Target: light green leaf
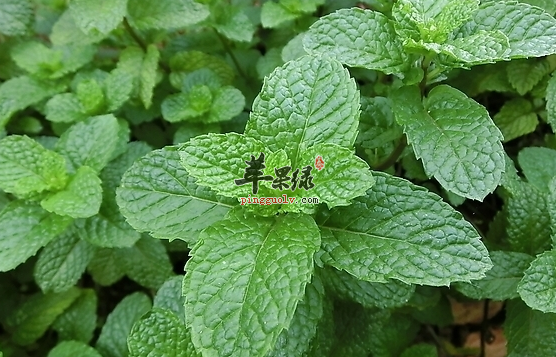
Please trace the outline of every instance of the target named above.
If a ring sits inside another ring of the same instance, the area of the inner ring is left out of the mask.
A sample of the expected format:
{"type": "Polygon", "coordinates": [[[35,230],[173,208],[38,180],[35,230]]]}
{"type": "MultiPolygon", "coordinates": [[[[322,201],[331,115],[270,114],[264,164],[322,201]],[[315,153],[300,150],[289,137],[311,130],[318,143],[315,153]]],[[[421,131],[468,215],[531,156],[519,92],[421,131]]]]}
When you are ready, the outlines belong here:
{"type": "Polygon", "coordinates": [[[525,272],[523,279],[519,282],[518,292],[525,303],[532,308],[544,312],[556,313],[556,251],[548,251],[539,255],[532,262],[530,266],[525,272]]]}
{"type": "Polygon", "coordinates": [[[65,156],[70,170],[75,171],[78,167],[86,165],[98,172],[109,162],[118,142],[118,135],[119,127],[117,119],[113,115],[109,114],[89,118],[82,122],[77,123],[64,132],[56,144],[56,151],[65,156]]]}
{"type": "Polygon", "coordinates": [[[108,113],[117,110],[127,101],[128,101],[133,91],[134,78],[132,74],[119,67],[112,71],[103,83],[104,87],[104,94],[106,101],[107,109],[108,113]]]}
{"type": "MultiPolygon", "coordinates": [[[[196,109],[194,105],[191,102],[189,93],[178,93],[166,97],[162,103],[161,110],[162,115],[165,120],[171,123],[175,123],[192,119],[197,117],[204,113],[196,109]]],[[[212,100],[212,95],[209,91],[210,97],[205,98],[205,100],[212,100]]],[[[208,103],[210,107],[211,102],[208,103]]]]}
{"type": "Polygon", "coordinates": [[[97,248],[93,258],[87,268],[94,281],[102,286],[108,286],[113,284],[122,278],[125,274],[121,265],[120,257],[115,249],[109,248],[97,248]]]}
{"type": "Polygon", "coordinates": [[[172,312],[185,324],[185,297],[182,293],[183,275],[178,276],[174,276],[165,281],[158,290],[154,298],[153,307],[168,310],[172,312]]]}
{"type": "Polygon", "coordinates": [[[255,183],[251,184],[238,185],[235,181],[243,178],[246,171],[246,161],[250,161],[249,157],[258,159],[261,153],[267,154],[265,146],[259,141],[249,136],[233,133],[217,134],[211,133],[193,138],[193,139],[179,147],[180,162],[186,169],[189,174],[197,179],[196,184],[208,186],[219,194],[230,197],[246,196],[255,188],[255,183]]]}
{"type": "MultiPolygon", "coordinates": [[[[546,91],[546,101],[547,121],[551,126],[553,131],[556,132],[556,76],[550,77],[546,91]]],[[[0,117],[0,124],[1,122],[1,115],[0,117]]],[[[1,92],[1,86],[0,89],[1,92]]]]}
{"type": "Polygon", "coordinates": [[[59,83],[48,81],[41,81],[25,76],[12,78],[0,84],[0,130],[4,127],[13,114],[19,111],[37,103],[64,90],[65,86],[59,83]]]}
{"type": "Polygon", "coordinates": [[[93,337],[93,333],[97,326],[97,310],[98,300],[95,291],[91,289],[83,289],[79,297],[74,301],[72,305],[61,314],[54,322],[52,326],[58,334],[58,340],[74,340],[89,343],[93,337]]]}
{"type": "Polygon", "coordinates": [[[178,151],[174,148],[168,147],[164,149],[154,151],[136,161],[123,177],[121,185],[117,192],[117,201],[123,215],[127,218],[127,222],[140,232],[147,232],[157,238],[173,240],[179,238],[191,244],[196,242],[200,231],[222,219],[232,206],[237,204],[237,200],[224,198],[215,194],[207,188],[197,185],[194,180],[180,164],[178,151]]]}
{"type": "Polygon", "coordinates": [[[215,7],[211,10],[213,16],[212,26],[221,34],[232,41],[244,42],[248,42],[252,40],[256,28],[247,15],[246,15],[241,7],[230,5],[215,7]]]}
{"type": "Polygon", "coordinates": [[[56,46],[60,46],[70,44],[93,44],[101,41],[106,35],[100,32],[84,33],[77,25],[69,10],[66,10],[53,25],[50,37],[51,42],[56,46]]]}
{"type": "Polygon", "coordinates": [[[76,356],[83,357],[103,357],[95,349],[86,344],[82,342],[74,341],[65,341],[60,343],[50,351],[47,357],[72,357],[76,356]]]}
{"type": "Polygon", "coordinates": [[[93,0],[75,0],[69,3],[69,11],[78,27],[86,34],[100,32],[104,34],[108,34],[118,26],[126,14],[126,10],[127,0],[107,0],[103,1],[93,0]]]}
{"type": "Polygon", "coordinates": [[[126,340],[135,322],[151,309],[151,302],[149,298],[146,294],[140,292],[136,292],[127,296],[122,300],[118,304],[108,316],[96,344],[96,347],[103,357],[124,357],[128,356],[128,352],[126,340]]]}
{"type": "MultiPolygon", "coordinates": [[[[275,68],[280,66],[284,64],[284,61],[282,60],[281,53],[282,49],[274,47],[267,50],[263,56],[259,58],[257,62],[256,67],[258,78],[262,80],[265,77],[271,73],[275,68]]],[[[274,4],[271,2],[265,2],[263,6],[267,4],[274,4]]]]}
{"type": "Polygon", "coordinates": [[[63,216],[68,216],[74,218],[85,218],[93,216],[97,214],[101,205],[102,199],[102,194],[101,181],[94,170],[87,166],[82,166],[77,169],[76,174],[71,178],[67,186],[63,190],[48,195],[41,202],[41,206],[48,211],[63,216]]]}
{"type": "Polygon", "coordinates": [[[165,248],[161,241],[152,238],[147,236],[137,241],[133,247],[118,250],[119,260],[127,276],[141,285],[148,288],[155,289],[159,288],[173,273],[173,268],[165,248]]]}
{"type": "Polygon", "coordinates": [[[544,59],[535,60],[535,59],[514,60],[510,62],[507,67],[508,79],[512,86],[520,95],[524,95],[535,87],[551,70],[549,62],[544,59]]]}
{"type": "Polygon", "coordinates": [[[317,332],[317,327],[323,314],[323,308],[325,292],[321,280],[317,276],[313,276],[312,282],[306,285],[304,298],[297,305],[293,318],[287,330],[282,330],[274,347],[265,357],[301,357],[305,356],[310,347],[311,343],[317,332]]]}
{"type": "Polygon", "coordinates": [[[78,297],[80,293],[79,289],[73,287],[62,293],[53,293],[45,294],[39,293],[35,294],[10,314],[6,322],[6,326],[11,334],[11,340],[18,345],[26,346],[31,344],[40,338],[59,315],[65,311],[78,297]]]}
{"type": "Polygon", "coordinates": [[[169,30],[181,28],[195,24],[206,19],[209,15],[209,10],[207,6],[192,0],[162,0],[158,1],[142,0],[128,0],[128,15],[133,26],[140,30],[156,29],[169,30]]]}
{"type": "Polygon", "coordinates": [[[556,20],[542,9],[523,3],[518,3],[515,1],[490,1],[481,4],[473,19],[462,26],[456,35],[458,37],[466,37],[477,33],[482,30],[487,31],[494,31],[498,30],[505,34],[508,38],[511,50],[508,57],[515,58],[540,57],[556,53],[556,20]]]}
{"type": "Polygon", "coordinates": [[[551,179],[556,176],[556,150],[543,147],[526,147],[520,151],[517,158],[519,165],[528,181],[531,184],[543,192],[547,192],[548,190],[551,179]]]}
{"type": "Polygon", "coordinates": [[[404,51],[401,40],[394,30],[393,22],[381,13],[375,11],[352,8],[339,10],[329,15],[322,17],[313,24],[303,39],[305,50],[310,54],[326,54],[351,67],[361,67],[381,71],[387,74],[402,74],[408,67],[408,58],[404,51]]]}
{"type": "Polygon", "coordinates": [[[281,55],[283,61],[286,62],[297,59],[307,54],[303,46],[303,39],[306,33],[300,33],[294,37],[283,47],[281,55]]]}
{"type": "Polygon", "coordinates": [[[171,311],[159,308],[154,308],[141,319],[135,323],[127,339],[127,343],[130,351],[129,357],[143,357],[148,355],[150,357],[201,357],[201,354],[197,353],[192,345],[190,335],[184,324],[171,311]]]}
{"type": "Polygon", "coordinates": [[[525,270],[527,269],[534,258],[527,254],[515,252],[491,251],[490,257],[494,265],[492,269],[486,272],[486,276],[480,280],[471,281],[470,283],[455,283],[454,285],[458,291],[462,293],[466,296],[476,300],[490,299],[500,301],[516,298],[519,296],[517,292],[517,285],[523,276],[525,270]]]}
{"type": "Polygon", "coordinates": [[[228,63],[221,58],[198,51],[181,51],[172,56],[170,60],[170,67],[172,71],[170,78],[172,85],[178,89],[182,89],[184,82],[188,75],[201,70],[206,74],[206,70],[210,70],[219,78],[222,85],[231,85],[234,78],[235,73],[228,63]]]}
{"type": "Polygon", "coordinates": [[[81,277],[94,254],[94,247],[77,237],[77,233],[70,228],[65,234],[48,244],[40,253],[34,269],[34,274],[35,280],[43,292],[62,292],[73,286],[81,277]]]}
{"type": "Polygon", "coordinates": [[[349,273],[362,280],[373,282],[386,282],[392,278],[408,283],[423,284],[437,286],[446,285],[454,281],[467,281],[484,277],[486,272],[492,267],[487,251],[474,228],[438,196],[406,181],[380,172],[373,172],[377,183],[367,191],[367,196],[356,198],[351,206],[320,212],[317,221],[321,229],[323,254],[322,260],[326,263],[349,273]]]}
{"type": "Polygon", "coordinates": [[[289,10],[280,4],[272,1],[268,1],[263,3],[261,9],[261,23],[264,28],[276,28],[285,22],[293,20],[299,17],[301,15],[289,11],[289,10]]]}
{"type": "Polygon", "coordinates": [[[33,17],[33,4],[27,0],[2,0],[0,3],[0,32],[8,36],[24,35],[33,17]]]}
{"type": "Polygon", "coordinates": [[[218,89],[214,94],[214,99],[210,110],[206,117],[201,120],[206,123],[210,123],[226,121],[230,120],[241,113],[245,106],[245,97],[241,91],[231,86],[225,86],[218,89]]]}
{"type": "Polygon", "coordinates": [[[400,357],[438,357],[438,354],[437,349],[434,345],[421,343],[410,347],[403,352],[400,357]]]}
{"type": "Polygon", "coordinates": [[[26,203],[22,201],[11,201],[0,213],[0,250],[0,271],[7,271],[12,270],[32,256],[42,247],[46,245],[54,239],[68,227],[72,220],[68,217],[64,217],[49,213],[41,208],[38,204],[26,203]]]}
{"type": "Polygon", "coordinates": [[[11,135],[0,140],[0,189],[6,192],[18,195],[26,195],[43,192],[49,190],[53,191],[58,190],[64,187],[67,181],[67,177],[64,158],[58,154],[46,149],[34,140],[26,136],[11,135]]]}
{"type": "Polygon", "coordinates": [[[156,84],[157,72],[158,66],[158,62],[160,55],[158,49],[155,45],[151,44],[147,47],[147,51],[143,60],[142,66],[140,74],[140,97],[142,102],[147,109],[151,106],[152,102],[153,90],[156,84]]]}
{"type": "Polygon", "coordinates": [[[530,133],[534,131],[539,123],[532,104],[529,100],[519,97],[506,101],[498,113],[494,115],[493,120],[504,136],[504,143],[530,133]]]}
{"type": "Polygon", "coordinates": [[[293,214],[264,218],[251,215],[243,216],[242,210],[237,210],[226,219],[210,226],[202,232],[198,243],[191,252],[192,258],[187,262],[183,290],[186,297],[186,322],[191,331],[193,342],[197,349],[205,355],[213,355],[245,357],[256,355],[263,356],[273,347],[281,331],[290,325],[296,306],[304,294],[305,285],[309,282],[313,267],[313,255],[319,247],[319,233],[314,221],[309,216],[293,214]]]}
{"type": "Polygon", "coordinates": [[[329,289],[337,296],[341,299],[354,301],[367,308],[393,308],[402,306],[406,304],[415,291],[415,286],[406,284],[395,280],[391,280],[385,283],[370,282],[359,279],[348,273],[328,267],[323,270],[323,280],[329,289]]]}
{"type": "Polygon", "coordinates": [[[285,150],[294,167],[298,167],[305,163],[300,161],[302,154],[302,143],[308,147],[321,143],[335,144],[351,148],[356,139],[359,114],[359,94],[354,81],[338,61],[323,57],[304,56],[276,69],[265,81],[260,93],[253,103],[253,109],[245,129],[245,135],[256,138],[262,142],[272,151],[285,150]]]}
{"type": "Polygon", "coordinates": [[[46,117],[49,121],[57,123],[68,123],[81,121],[87,118],[84,108],[76,95],[72,93],[61,93],[63,94],[58,94],[49,99],[45,107],[46,117]]]}
{"type": "Polygon", "coordinates": [[[556,339],[553,332],[556,328],[556,315],[551,313],[543,313],[539,311],[532,310],[521,301],[517,299],[508,302],[506,309],[506,318],[504,330],[507,342],[508,357],[541,356],[552,356],[556,347],[556,339]]]}
{"type": "Polygon", "coordinates": [[[391,95],[396,120],[404,128],[408,141],[413,147],[416,157],[422,159],[425,171],[430,176],[434,176],[445,189],[461,196],[481,201],[500,184],[505,165],[501,134],[490,118],[485,108],[456,89],[445,85],[441,85],[432,89],[423,106],[418,87],[402,87],[391,95]]]}
{"type": "Polygon", "coordinates": [[[91,78],[80,81],[77,85],[76,90],[76,94],[86,114],[91,115],[102,113],[105,105],[105,100],[103,91],[101,86],[96,79],[91,78]]]}
{"type": "Polygon", "coordinates": [[[374,184],[374,179],[366,162],[356,156],[352,150],[334,144],[322,143],[308,148],[302,151],[298,166],[309,164],[312,169],[311,174],[313,178],[314,187],[308,192],[304,192],[302,196],[316,196],[326,203],[329,208],[337,206],[348,206],[353,198],[364,195],[367,190],[374,184]],[[319,156],[324,160],[325,166],[320,171],[316,166],[315,160],[319,156]]]}

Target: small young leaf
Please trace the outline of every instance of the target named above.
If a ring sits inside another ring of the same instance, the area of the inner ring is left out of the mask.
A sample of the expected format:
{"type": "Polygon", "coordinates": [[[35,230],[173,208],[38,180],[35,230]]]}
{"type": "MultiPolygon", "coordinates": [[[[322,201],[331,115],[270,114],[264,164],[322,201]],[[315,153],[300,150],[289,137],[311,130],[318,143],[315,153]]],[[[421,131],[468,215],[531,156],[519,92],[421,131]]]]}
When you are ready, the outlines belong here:
{"type": "Polygon", "coordinates": [[[89,343],[93,337],[94,330],[97,326],[97,296],[94,290],[90,289],[83,289],[79,297],[74,301],[72,305],[61,314],[54,322],[52,326],[58,333],[58,340],[74,340],[89,343]]]}
{"type": "Polygon", "coordinates": [[[296,19],[300,15],[295,13],[291,12],[285,7],[278,3],[272,1],[268,1],[263,3],[261,9],[261,23],[264,28],[275,28],[288,21],[296,19]]]}
{"type": "Polygon", "coordinates": [[[146,294],[140,292],[136,292],[122,299],[112,312],[108,316],[96,344],[96,347],[103,357],[128,357],[127,338],[135,322],[151,309],[151,302],[149,298],[146,294]]]}
{"type": "Polygon", "coordinates": [[[136,230],[150,233],[153,237],[172,240],[179,238],[191,244],[196,242],[200,231],[223,218],[232,206],[237,205],[237,200],[224,198],[216,194],[207,188],[197,185],[181,164],[178,152],[175,148],[167,148],[153,151],[144,157],[136,161],[123,177],[121,185],[117,190],[117,201],[122,213],[136,230]]]}
{"type": "Polygon", "coordinates": [[[515,60],[510,62],[507,67],[508,79],[512,86],[520,95],[524,95],[535,87],[546,75],[550,73],[551,69],[549,62],[544,59],[536,60],[532,59],[524,60],[515,60]]]}
{"type": "Polygon", "coordinates": [[[407,69],[409,61],[403,49],[402,42],[394,29],[393,22],[381,13],[375,11],[352,8],[339,10],[329,15],[322,17],[313,24],[303,39],[305,50],[310,54],[326,54],[351,67],[360,67],[382,71],[387,74],[401,74],[407,69]]]}
{"type": "Polygon", "coordinates": [[[453,283],[457,290],[466,296],[476,300],[489,299],[503,301],[519,297],[517,290],[517,285],[522,278],[525,271],[533,260],[532,256],[522,253],[514,252],[494,251],[490,253],[490,257],[494,266],[491,270],[487,271],[484,279],[472,281],[468,283],[453,283]]]}
{"type": "Polygon", "coordinates": [[[321,228],[322,246],[325,252],[321,259],[327,264],[346,271],[360,279],[372,282],[386,282],[392,278],[408,283],[423,284],[437,286],[446,285],[454,281],[467,281],[484,277],[486,272],[492,267],[487,251],[473,227],[439,197],[407,181],[375,171],[376,184],[367,191],[367,196],[356,198],[351,206],[320,212],[317,221],[321,228]]]}
{"type": "Polygon", "coordinates": [[[47,119],[52,122],[57,123],[68,123],[81,121],[87,118],[85,111],[78,97],[73,93],[61,93],[63,94],[58,94],[50,98],[46,104],[45,110],[47,119]]]}
{"type": "Polygon", "coordinates": [[[493,120],[504,136],[504,143],[535,131],[539,123],[531,102],[523,98],[519,97],[506,101],[498,113],[494,115],[493,120]]]}
{"type": "Polygon", "coordinates": [[[0,227],[4,227],[0,231],[0,271],[7,271],[12,270],[32,256],[42,247],[46,245],[54,239],[68,227],[72,220],[71,218],[48,213],[37,204],[29,203],[22,201],[11,201],[0,213],[0,227]]]}
{"type": "Polygon", "coordinates": [[[486,109],[459,91],[446,85],[440,85],[431,90],[424,106],[422,105],[418,87],[402,87],[391,95],[396,120],[404,129],[417,157],[422,159],[426,173],[436,178],[444,188],[461,196],[481,201],[499,185],[504,171],[504,150],[501,143],[502,135],[492,121],[486,109]]]}
{"type": "Polygon", "coordinates": [[[0,3],[0,32],[8,36],[24,35],[33,17],[33,4],[28,0],[2,0],[0,3]]]}
{"type": "Polygon", "coordinates": [[[207,70],[212,71],[220,81],[222,85],[228,85],[232,84],[235,73],[228,63],[221,58],[198,51],[182,51],[175,54],[170,60],[170,67],[172,71],[170,78],[172,85],[178,89],[181,89],[188,75],[193,75],[193,72],[200,71],[203,76],[207,75],[207,70]]]}
{"type": "Polygon", "coordinates": [[[140,97],[142,102],[147,109],[151,106],[152,102],[153,90],[156,84],[157,71],[160,54],[157,47],[151,43],[147,49],[146,54],[144,58],[140,74],[140,97]]]}
{"type": "Polygon", "coordinates": [[[118,251],[119,260],[127,276],[141,285],[148,288],[155,289],[159,288],[172,274],[172,266],[165,248],[161,241],[148,237],[144,237],[136,242],[134,246],[129,248],[125,248],[118,251]]]}
{"type": "Polygon", "coordinates": [[[339,62],[325,57],[304,56],[276,69],[265,81],[260,93],[253,103],[253,109],[245,129],[245,135],[261,140],[271,151],[285,150],[291,161],[293,167],[299,167],[304,163],[300,161],[302,144],[308,147],[321,143],[335,144],[350,148],[356,140],[359,114],[359,95],[354,81],[339,62]]]}
{"type": "Polygon", "coordinates": [[[103,83],[104,87],[104,93],[108,112],[114,111],[120,108],[130,97],[133,91],[134,78],[132,74],[121,68],[115,68],[110,74],[103,83]]]}
{"type": "Polygon", "coordinates": [[[91,115],[102,113],[105,105],[105,100],[103,90],[100,84],[95,79],[91,78],[80,81],[77,85],[76,90],[76,94],[86,114],[91,115]]]}
{"type": "Polygon", "coordinates": [[[69,5],[69,11],[78,27],[85,33],[94,33],[97,31],[104,34],[108,34],[118,26],[126,14],[126,10],[127,0],[107,0],[103,1],[93,0],[74,0],[69,5]]]}
{"type": "Polygon", "coordinates": [[[102,357],[98,351],[86,344],[82,342],[74,341],[65,341],[60,343],[55,347],[48,353],[47,357],[72,357],[76,356],[83,357],[102,357]]]}
{"type": "Polygon", "coordinates": [[[233,41],[246,42],[251,41],[256,29],[250,18],[246,15],[241,7],[231,5],[221,6],[210,9],[213,16],[212,25],[217,31],[227,38],[233,41]]]}
{"type": "Polygon", "coordinates": [[[76,232],[72,229],[68,229],[65,234],[50,243],[40,252],[39,257],[35,266],[34,275],[36,282],[44,293],[51,292],[57,293],[65,291],[76,283],[81,277],[94,254],[94,247],[78,238],[76,232]]]}
{"type": "Polygon", "coordinates": [[[242,210],[235,210],[224,220],[210,226],[201,233],[199,241],[192,251],[192,258],[187,262],[183,290],[186,297],[186,322],[192,333],[192,341],[199,351],[206,355],[218,355],[225,351],[226,355],[244,357],[256,355],[263,356],[273,347],[281,331],[289,326],[299,301],[310,278],[313,266],[313,256],[319,245],[319,230],[310,216],[291,214],[266,218],[250,215],[244,216],[242,210]]]}
{"type": "Polygon", "coordinates": [[[539,255],[532,262],[530,266],[525,272],[523,278],[519,284],[518,290],[519,294],[525,303],[532,308],[544,312],[556,313],[556,251],[548,251],[539,255]]]}
{"type": "Polygon", "coordinates": [[[543,147],[526,147],[520,151],[517,158],[519,165],[528,181],[531,184],[543,192],[547,192],[551,179],[556,176],[556,150],[543,147]]]}
{"type": "Polygon", "coordinates": [[[127,9],[130,20],[134,26],[141,30],[155,29],[170,30],[181,28],[195,24],[206,19],[209,15],[209,10],[207,6],[193,0],[161,0],[157,1],[143,0],[128,0],[127,9]]]}
{"type": "Polygon", "coordinates": [[[134,324],[128,337],[127,342],[130,352],[129,357],[141,357],[145,356],[156,357],[201,357],[201,354],[197,353],[192,344],[190,335],[184,324],[171,311],[159,308],[154,308],[140,320],[134,324]]]}
{"type": "Polygon", "coordinates": [[[241,91],[231,86],[225,86],[220,88],[215,92],[213,101],[209,113],[200,120],[206,123],[212,123],[226,121],[230,120],[241,113],[245,106],[245,97],[241,91]]]}

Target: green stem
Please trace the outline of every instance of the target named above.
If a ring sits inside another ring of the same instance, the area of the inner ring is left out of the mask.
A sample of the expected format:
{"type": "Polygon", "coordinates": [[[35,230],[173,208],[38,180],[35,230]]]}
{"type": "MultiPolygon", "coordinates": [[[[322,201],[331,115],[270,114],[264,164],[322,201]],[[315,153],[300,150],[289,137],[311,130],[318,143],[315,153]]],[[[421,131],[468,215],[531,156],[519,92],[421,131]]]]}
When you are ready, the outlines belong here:
{"type": "Polygon", "coordinates": [[[385,160],[374,167],[374,169],[380,171],[384,170],[388,168],[396,163],[403,152],[407,145],[407,141],[405,136],[403,136],[396,147],[389,156],[385,160]]]}
{"type": "Polygon", "coordinates": [[[213,30],[216,34],[222,43],[225,50],[230,56],[237,70],[240,75],[241,76],[246,79],[247,78],[240,65],[239,62],[233,53],[227,41],[217,30],[213,28],[213,30]]]}

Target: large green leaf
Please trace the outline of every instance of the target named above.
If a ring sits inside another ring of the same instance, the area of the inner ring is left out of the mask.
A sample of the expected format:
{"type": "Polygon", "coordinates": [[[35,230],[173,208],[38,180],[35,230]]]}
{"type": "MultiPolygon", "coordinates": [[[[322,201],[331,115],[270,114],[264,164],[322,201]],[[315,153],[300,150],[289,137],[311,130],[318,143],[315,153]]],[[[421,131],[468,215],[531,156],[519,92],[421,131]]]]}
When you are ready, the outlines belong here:
{"type": "Polygon", "coordinates": [[[0,3],[0,32],[8,36],[24,35],[33,17],[33,4],[28,0],[2,0],[0,3]]]}
{"type": "Polygon", "coordinates": [[[54,322],[52,326],[57,332],[59,340],[71,340],[80,341],[85,343],[89,343],[93,337],[94,332],[97,326],[97,317],[98,299],[94,290],[90,289],[83,289],[79,297],[73,302],[71,306],[62,313],[54,322]]]}
{"type": "Polygon", "coordinates": [[[354,81],[338,61],[323,57],[305,56],[277,68],[265,81],[260,93],[253,103],[253,108],[244,133],[261,141],[272,151],[285,150],[294,167],[301,166],[302,144],[308,147],[321,143],[336,144],[342,146],[351,147],[356,139],[359,114],[359,95],[354,81]]]}
{"type": "Polygon", "coordinates": [[[207,6],[193,0],[161,0],[157,1],[145,0],[128,0],[128,14],[133,25],[141,30],[158,29],[170,30],[189,26],[204,20],[209,16],[209,11],[207,6]]]}
{"type": "Polygon", "coordinates": [[[194,180],[181,165],[178,151],[174,148],[168,147],[163,149],[154,151],[136,161],[123,177],[121,185],[117,192],[117,201],[123,215],[127,218],[127,222],[140,232],[149,232],[153,237],[172,240],[178,238],[192,244],[196,242],[200,231],[223,218],[232,206],[238,203],[234,200],[218,196],[207,188],[197,185],[194,180]]]}
{"type": "Polygon", "coordinates": [[[350,9],[342,9],[320,18],[310,28],[303,40],[305,49],[310,54],[325,54],[332,57],[349,66],[358,67],[382,71],[388,74],[395,73],[403,73],[408,67],[408,58],[403,49],[402,41],[395,32],[393,23],[383,14],[375,11],[352,8],[350,9]]]}
{"type": "Polygon", "coordinates": [[[556,313],[556,251],[552,250],[541,254],[532,262],[530,267],[526,270],[522,280],[519,284],[518,291],[520,296],[527,305],[534,309],[546,312],[556,313]]]}
{"type": "Polygon", "coordinates": [[[440,85],[431,90],[423,106],[418,87],[403,87],[393,93],[392,97],[395,116],[399,124],[403,126],[409,142],[415,151],[416,157],[422,159],[425,171],[430,176],[434,176],[445,189],[464,197],[481,200],[499,185],[505,168],[504,151],[501,141],[502,135],[490,118],[485,108],[459,91],[446,85],[440,85]]]}
{"type": "Polygon", "coordinates": [[[29,203],[22,201],[11,201],[0,213],[0,253],[0,271],[7,271],[15,268],[37,252],[42,247],[46,245],[54,239],[66,229],[73,219],[48,213],[37,204],[29,203]]]}
{"type": "Polygon", "coordinates": [[[475,229],[438,196],[405,180],[375,171],[376,184],[368,191],[366,196],[356,198],[351,206],[320,212],[317,221],[321,229],[323,253],[321,258],[325,263],[346,271],[360,279],[373,282],[387,282],[391,277],[407,283],[424,284],[436,286],[449,284],[454,281],[466,281],[483,278],[492,265],[488,253],[475,229]]]}
{"type": "Polygon", "coordinates": [[[298,301],[302,298],[306,285],[310,279],[313,267],[313,255],[318,248],[320,239],[317,227],[311,217],[305,215],[291,214],[266,218],[255,216],[238,209],[230,213],[228,218],[209,227],[202,232],[198,242],[191,252],[192,258],[187,262],[183,290],[186,297],[186,322],[192,333],[193,343],[203,355],[244,357],[265,355],[275,344],[280,333],[290,325],[298,301]]]}
{"type": "Polygon", "coordinates": [[[95,33],[96,31],[107,34],[117,27],[126,14],[126,10],[127,0],[75,0],[69,3],[69,11],[78,27],[85,33],[95,33]]]}

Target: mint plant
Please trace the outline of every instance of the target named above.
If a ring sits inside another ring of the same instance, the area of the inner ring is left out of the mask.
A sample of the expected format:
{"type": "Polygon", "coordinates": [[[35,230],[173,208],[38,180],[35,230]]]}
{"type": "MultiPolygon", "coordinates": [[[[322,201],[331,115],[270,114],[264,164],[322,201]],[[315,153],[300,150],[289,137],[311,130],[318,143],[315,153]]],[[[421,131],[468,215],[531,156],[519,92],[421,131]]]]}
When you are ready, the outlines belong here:
{"type": "Polygon", "coordinates": [[[555,129],[556,7],[549,1],[408,0],[328,1],[118,0],[114,1],[0,0],[0,303],[0,357],[253,356],[484,356],[491,334],[502,329],[508,356],[551,356],[556,345],[552,335],[555,308],[556,146],[555,129]],[[456,311],[459,301],[480,303],[482,318],[460,330],[456,311]],[[479,336],[479,347],[457,340],[462,329],[479,336]],[[503,301],[502,311],[493,317],[485,312],[503,301]]]}

